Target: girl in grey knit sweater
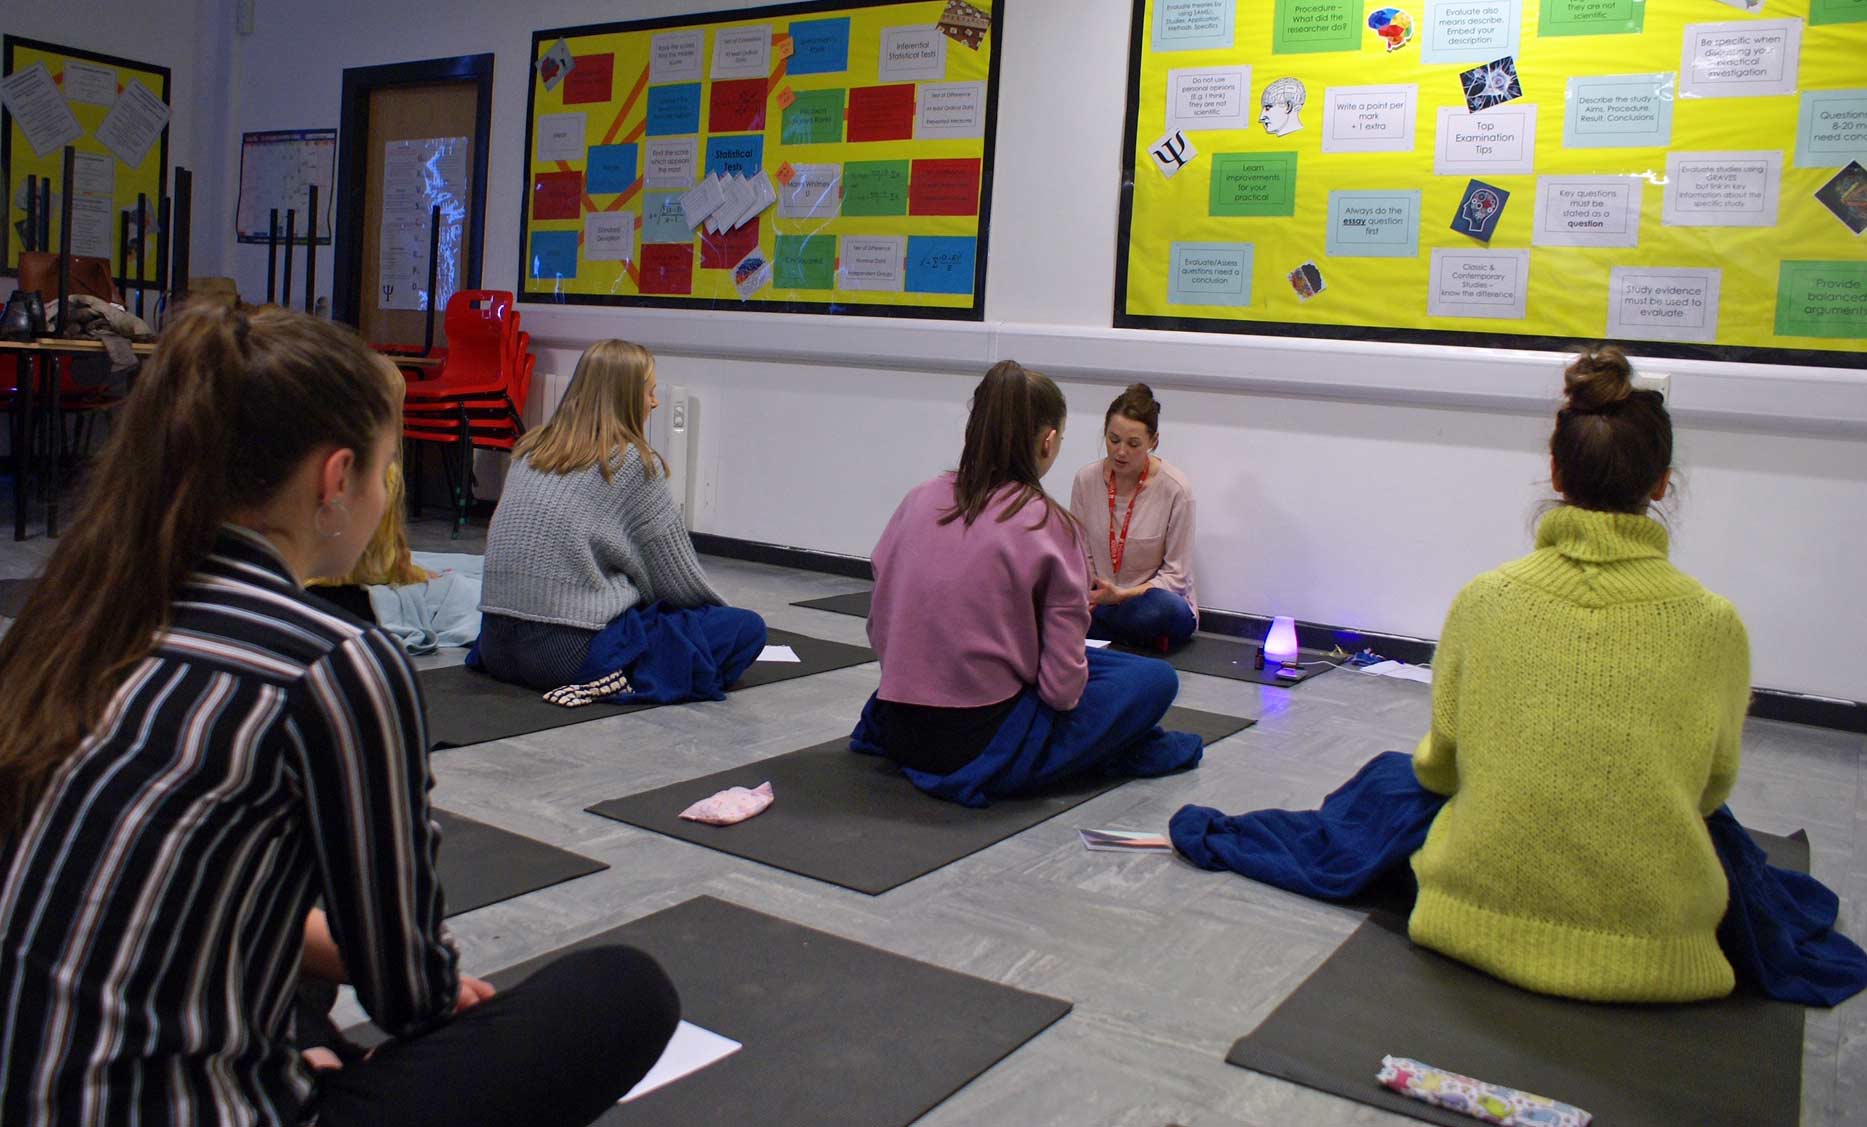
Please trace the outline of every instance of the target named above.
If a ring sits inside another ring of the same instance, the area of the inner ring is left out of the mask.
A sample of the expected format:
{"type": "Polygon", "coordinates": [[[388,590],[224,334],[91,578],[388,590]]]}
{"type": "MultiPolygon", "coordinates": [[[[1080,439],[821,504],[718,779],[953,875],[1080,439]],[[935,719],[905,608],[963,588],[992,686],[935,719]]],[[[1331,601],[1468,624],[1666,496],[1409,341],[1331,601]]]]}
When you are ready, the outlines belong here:
{"type": "MultiPolygon", "coordinates": [[[[629,617],[671,609],[702,609],[721,688],[735,680],[764,644],[764,622],[753,612],[728,608],[703,573],[667,483],[667,465],[645,440],[647,418],[658,404],[653,354],[630,342],[608,339],[584,351],[562,401],[549,422],[525,435],[514,450],[513,463],[489,531],[481,609],[484,619],[478,659],[493,677],[543,690],[630,672],[629,668],[585,668],[598,634],[629,617]]],[[[639,637],[639,621],[629,625],[639,637]]]]}

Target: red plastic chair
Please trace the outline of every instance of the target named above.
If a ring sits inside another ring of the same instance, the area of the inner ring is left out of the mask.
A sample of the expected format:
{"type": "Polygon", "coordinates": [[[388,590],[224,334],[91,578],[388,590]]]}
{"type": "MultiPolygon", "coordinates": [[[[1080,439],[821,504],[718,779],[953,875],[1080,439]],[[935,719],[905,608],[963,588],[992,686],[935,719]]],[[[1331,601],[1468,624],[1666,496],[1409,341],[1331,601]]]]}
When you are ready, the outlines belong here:
{"type": "MultiPolygon", "coordinates": [[[[529,334],[518,331],[519,314],[511,309],[511,294],[466,290],[449,303],[447,326],[450,344],[449,359],[437,379],[407,386],[404,404],[404,443],[447,446],[442,461],[449,480],[455,514],[454,536],[464,527],[472,496],[472,453],[476,448],[510,451],[524,431],[523,414],[535,359],[529,353],[529,334]]],[[[411,473],[410,512],[419,512],[419,473],[411,473]]],[[[420,447],[411,446],[410,464],[419,469],[420,447]]]]}

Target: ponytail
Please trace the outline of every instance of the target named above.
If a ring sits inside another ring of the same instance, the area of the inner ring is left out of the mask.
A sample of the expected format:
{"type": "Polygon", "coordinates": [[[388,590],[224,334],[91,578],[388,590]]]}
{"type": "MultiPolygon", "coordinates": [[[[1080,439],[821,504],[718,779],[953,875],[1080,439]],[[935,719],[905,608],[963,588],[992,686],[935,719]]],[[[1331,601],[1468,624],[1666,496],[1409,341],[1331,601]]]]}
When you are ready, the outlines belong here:
{"type": "Polygon", "coordinates": [[[961,518],[969,527],[991,502],[994,495],[1007,484],[1018,486],[1017,499],[997,520],[1006,522],[1033,500],[1041,500],[1046,512],[1034,529],[1044,528],[1053,514],[1075,528],[1075,519],[1044,492],[1035,456],[1038,440],[1044,430],[1062,430],[1066,412],[1065,398],[1050,377],[1024,369],[1014,361],[1000,361],[985,374],[973,395],[955,487],[955,506],[940,519],[942,525],[961,518]]]}
{"type": "Polygon", "coordinates": [[[397,416],[399,395],[386,381],[374,355],[351,332],[302,315],[268,308],[250,316],[232,309],[195,306],[167,328],[151,360],[140,373],[85,490],[73,528],[61,539],[18,619],[0,641],[0,835],[21,824],[49,778],[101,718],[116,689],[151,651],[186,577],[203,563],[230,514],[269,501],[311,451],[327,445],[365,453],[397,416]]]}

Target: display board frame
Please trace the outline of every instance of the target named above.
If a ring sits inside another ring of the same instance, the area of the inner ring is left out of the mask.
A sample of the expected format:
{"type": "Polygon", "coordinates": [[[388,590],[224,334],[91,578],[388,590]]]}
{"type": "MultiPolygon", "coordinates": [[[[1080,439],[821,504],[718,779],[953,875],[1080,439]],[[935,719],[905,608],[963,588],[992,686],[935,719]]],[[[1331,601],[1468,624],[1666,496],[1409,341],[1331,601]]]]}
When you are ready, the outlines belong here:
{"type": "MultiPolygon", "coordinates": [[[[151,149],[156,161],[152,170],[144,171],[148,158],[128,176],[115,176],[110,247],[113,277],[128,277],[133,269],[134,251],[129,262],[122,262],[116,215],[126,208],[133,208],[139,188],[145,196],[149,217],[146,229],[153,239],[159,239],[160,201],[168,192],[169,148],[173,117],[171,68],[155,64],[7,33],[0,41],[0,76],[14,75],[21,50],[55,57],[61,62],[77,62],[137,72],[133,77],[155,80],[160,87],[151,90],[171,112],[151,149]]],[[[16,206],[14,198],[27,175],[51,175],[56,185],[62,178],[62,147],[42,157],[36,155],[12,113],[0,109],[0,180],[4,181],[4,198],[0,200],[0,246],[4,246],[4,258],[0,260],[0,276],[16,276],[21,244],[15,225],[24,215],[24,207],[16,206]]],[[[123,163],[95,137],[95,130],[109,110],[93,105],[76,114],[85,131],[72,145],[79,153],[106,154],[119,166],[123,163]]],[[[53,249],[60,236],[57,212],[50,223],[53,249]]],[[[153,271],[156,255],[145,251],[146,267],[153,271]]]]}
{"type": "MultiPolygon", "coordinates": [[[[573,43],[581,37],[684,31],[712,32],[717,26],[802,19],[832,20],[887,8],[924,8],[923,19],[930,28],[947,6],[942,0],[806,0],[751,8],[549,28],[533,32],[528,60],[528,87],[516,286],[520,301],[594,306],[819,314],[978,321],[984,317],[1005,4],[1000,0],[971,5],[989,14],[984,76],[972,81],[983,82],[983,122],[976,142],[978,171],[977,203],[970,234],[973,258],[969,294],[948,290],[917,291],[904,288],[912,267],[903,259],[901,287],[875,298],[869,290],[844,289],[840,252],[835,267],[837,280],[830,289],[777,289],[772,285],[746,299],[733,290],[732,270],[711,270],[702,265],[702,231],[692,229],[693,277],[716,273],[726,281],[703,294],[696,280],[691,296],[635,292],[582,293],[552,285],[553,278],[533,276],[534,192],[542,161],[537,158],[541,87],[540,61],[559,39],[573,43]],[[821,298],[797,296],[821,292],[821,298]]],[[[912,160],[949,158],[953,148],[946,140],[924,140],[917,136],[883,142],[872,152],[863,141],[839,141],[838,166],[870,155],[876,163],[912,164],[912,160]],[[900,156],[903,146],[947,146],[923,158],[900,156]]],[[[780,171],[773,149],[783,153],[780,89],[775,76],[766,94],[761,162],[770,159],[769,174],[780,171]]],[[[905,248],[916,233],[912,220],[966,218],[932,212],[899,217],[909,221],[898,236],[831,228],[841,251],[841,237],[900,238],[905,248]]],[[[759,216],[758,246],[773,263],[780,257],[774,248],[778,212],[775,205],[759,216]]],[[[635,254],[642,253],[646,160],[637,165],[635,254]]],[[[713,74],[710,65],[700,77],[702,111],[711,126],[713,74]]],[[[890,80],[849,75],[848,90],[870,83],[885,88],[890,80]]],[[[723,131],[695,130],[695,144],[704,156],[708,139],[723,131]]],[[[628,88],[622,65],[612,62],[614,88],[628,88]]],[[[641,76],[643,93],[653,88],[645,68],[641,76]]],[[[847,221],[840,202],[833,225],[847,221]]],[[[968,50],[956,40],[946,46],[955,53],[968,50]]],[[[623,113],[646,113],[625,102],[623,113]]],[[[695,182],[702,180],[703,165],[695,164],[695,182]]],[[[704,59],[713,40],[709,35],[701,52],[704,59]]],[[[775,43],[771,60],[782,66],[775,43]]],[[[856,51],[846,44],[846,64],[856,51]]],[[[579,226],[591,211],[580,211],[579,226]]],[[[924,83],[915,81],[917,98],[924,83]]]]}
{"type": "MultiPolygon", "coordinates": [[[[1666,340],[1627,335],[1469,330],[1424,327],[1409,324],[1387,325],[1326,323],[1291,319],[1249,319],[1157,311],[1134,299],[1133,286],[1137,259],[1137,177],[1158,178],[1160,174],[1144,161],[1143,146],[1163,130],[1166,121],[1144,120],[1143,88],[1150,19],[1156,0],[1133,0],[1121,162],[1122,174],[1117,233],[1113,325],[1117,328],[1199,332],[1276,337],[1525,350],[1566,351],[1582,344],[1606,342],[1620,345],[1633,354],[1652,357],[1867,370],[1867,342],[1836,336],[1834,348],[1666,340]]],[[[1319,55],[1273,52],[1270,36],[1258,48],[1236,49],[1236,64],[1252,68],[1247,84],[1251,131],[1256,132],[1260,92],[1267,82],[1319,55]]],[[[1432,248],[1460,245],[1441,236],[1450,216],[1421,208],[1417,217],[1419,237],[1417,253],[1421,263],[1427,262],[1432,248]]],[[[1833,258],[1843,260],[1851,271],[1856,260],[1867,270],[1867,235],[1851,236],[1842,222],[1834,222],[1833,258]]],[[[1540,89],[1542,127],[1560,136],[1565,125],[1564,89],[1540,89]]],[[[1417,156],[1433,171],[1435,122],[1425,108],[1417,107],[1417,156]]],[[[1297,287],[1294,277],[1286,288],[1284,268],[1295,274],[1302,264],[1278,259],[1272,269],[1259,269],[1247,283],[1281,290],[1297,287]]],[[[1536,202],[1529,187],[1543,176],[1541,169],[1515,183],[1509,205],[1522,220],[1533,212],[1536,202]]],[[[1747,17],[1743,7],[1706,4],[1688,23],[1739,23],[1747,17]]],[[[1786,213],[1792,196],[1790,175],[1796,138],[1782,138],[1782,207],[1786,213]]],[[[1661,222],[1663,169],[1658,180],[1646,187],[1644,205],[1654,223],[1661,222]]],[[[1319,82],[1310,92],[1306,116],[1313,115],[1312,132],[1320,132],[1325,104],[1325,91],[1319,82]]],[[[1794,12],[1780,11],[1780,5],[1752,13],[1754,19],[1797,17],[1806,43],[1806,5],[1798,4],[1794,12]]],[[[1374,87],[1384,81],[1375,64],[1380,52],[1364,43],[1365,78],[1358,74],[1356,80],[1374,87]]],[[[1528,35],[1538,28],[1539,0],[1521,0],[1522,26],[1527,50],[1528,35]]],[[[1207,161],[1226,150],[1218,143],[1200,144],[1201,134],[1189,131],[1186,135],[1200,151],[1194,159],[1207,161]]],[[[1295,193],[1329,193],[1329,183],[1301,185],[1300,178],[1295,193]]],[[[1318,262],[1323,262],[1325,238],[1319,233],[1313,239],[1318,262]]],[[[1371,18],[1379,4],[1367,3],[1356,9],[1371,18]]],[[[1535,253],[1527,239],[1505,245],[1535,253]]],[[[1422,286],[1419,305],[1424,315],[1429,284],[1422,286]]],[[[1219,67],[1203,54],[1198,62],[1183,65],[1219,67]]],[[[1420,180],[1455,179],[1450,175],[1422,175],[1420,180]]],[[[1425,9],[1422,1],[1403,6],[1417,12],[1425,9]]],[[[1849,24],[1867,37],[1867,23],[1849,24]]],[[[1172,64],[1156,62],[1155,69],[1165,72],[1172,64]]],[[[1244,14],[1236,14],[1242,38],[1244,14]]],[[[1469,177],[1457,173],[1457,182],[1463,186],[1469,177]]],[[[1799,88],[1793,96],[1798,99],[1809,90],[1799,88]]],[[[1591,78],[1594,72],[1564,76],[1591,78]]],[[[1163,256],[1171,253],[1167,245],[1158,247],[1163,256]]],[[[1795,191],[1798,202],[1802,193],[1799,179],[1795,191]]],[[[1767,299],[1775,310],[1775,290],[1767,299]]],[[[1450,64],[1440,69],[1457,72],[1450,64]]]]}

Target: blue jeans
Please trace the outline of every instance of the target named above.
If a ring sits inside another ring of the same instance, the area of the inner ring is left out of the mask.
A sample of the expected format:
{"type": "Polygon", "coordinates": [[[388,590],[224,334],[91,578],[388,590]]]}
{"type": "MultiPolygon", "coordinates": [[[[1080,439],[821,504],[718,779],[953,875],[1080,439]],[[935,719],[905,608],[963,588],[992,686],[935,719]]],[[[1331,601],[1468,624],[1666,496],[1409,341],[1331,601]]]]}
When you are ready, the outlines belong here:
{"type": "Polygon", "coordinates": [[[1093,609],[1088,637],[1140,648],[1154,646],[1163,637],[1171,644],[1177,644],[1191,637],[1196,628],[1196,616],[1185,598],[1160,588],[1151,588],[1142,594],[1118,604],[1098,606],[1093,609]]]}
{"type": "MultiPolygon", "coordinates": [[[[1158,724],[1178,693],[1177,672],[1162,660],[1102,649],[1088,651],[1089,678],[1076,708],[1062,713],[1051,708],[1027,686],[985,750],[959,770],[943,775],[903,768],[905,776],[922,791],[970,807],[985,807],[994,799],[1029,796],[1075,776],[1093,773],[1130,777],[1159,776],[1195,767],[1203,756],[1203,743],[1196,734],[1164,731],[1158,724]]],[[[850,739],[852,751],[888,756],[872,695],[850,739]]]]}

